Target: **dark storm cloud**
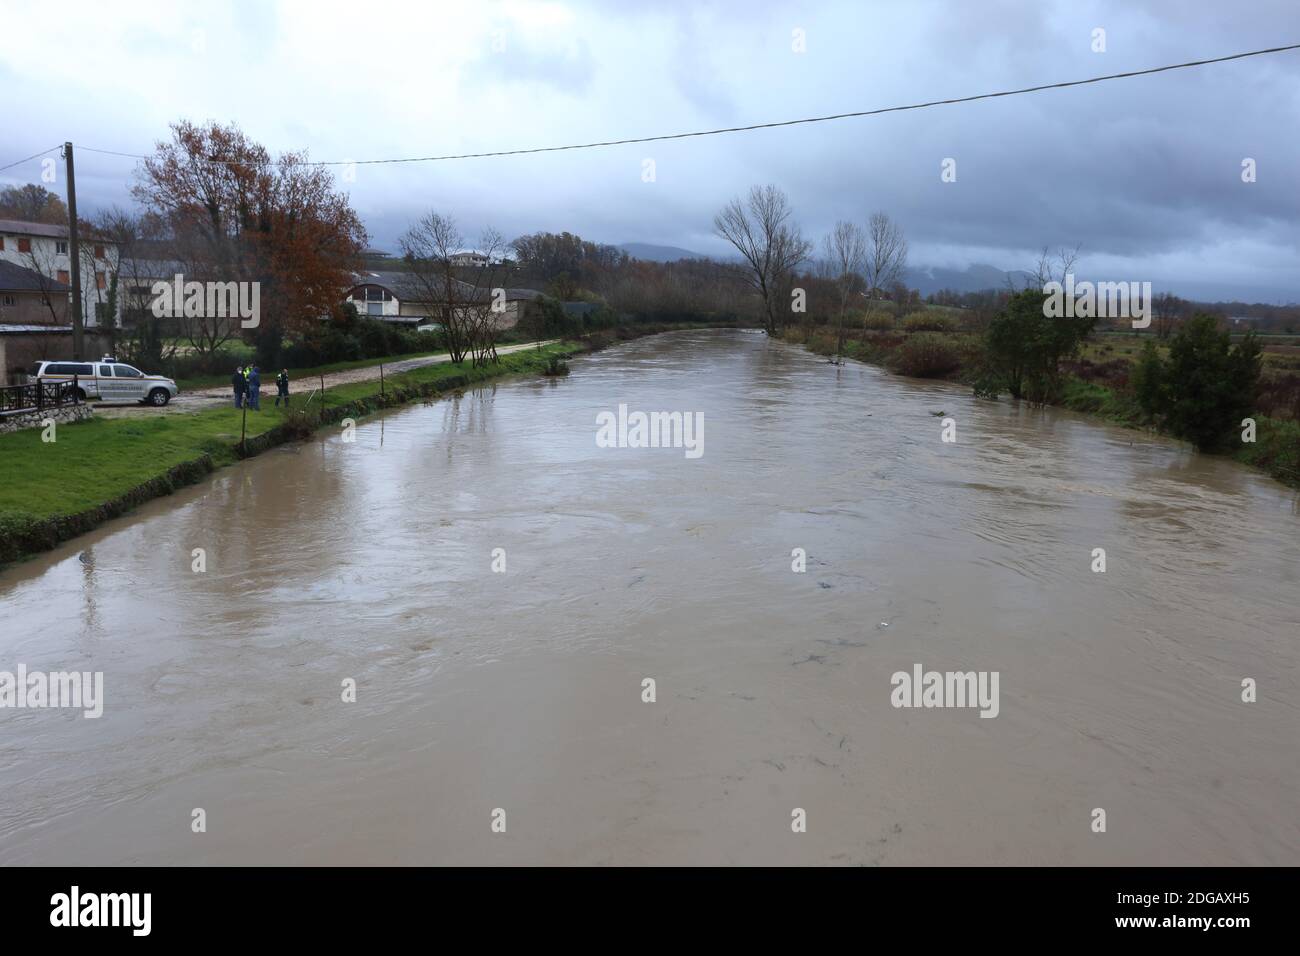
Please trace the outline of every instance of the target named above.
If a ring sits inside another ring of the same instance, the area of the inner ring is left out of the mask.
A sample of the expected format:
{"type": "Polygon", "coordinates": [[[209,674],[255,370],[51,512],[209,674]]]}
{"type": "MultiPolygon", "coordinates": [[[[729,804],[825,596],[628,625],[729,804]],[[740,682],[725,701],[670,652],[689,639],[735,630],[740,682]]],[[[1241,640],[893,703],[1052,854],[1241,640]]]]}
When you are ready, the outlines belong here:
{"type": "MultiPolygon", "coordinates": [[[[0,47],[3,106],[0,163],[69,138],[84,144],[144,153],[176,118],[233,120],[274,151],[307,147],[316,159],[354,159],[480,151],[636,136],[859,110],[1092,76],[1300,41],[1300,19],[1291,0],[1255,2],[981,2],[628,4],[324,5],[289,0],[272,8],[250,4],[185,13],[162,3],[114,10],[86,3],[56,36],[36,12],[5,15],[24,42],[0,47]],[[1092,49],[1096,28],[1105,30],[1106,52],[1092,49]]],[[[347,186],[377,245],[392,248],[410,220],[434,207],[457,216],[471,236],[488,223],[508,234],[564,228],[596,240],[657,242],[722,254],[710,222],[718,206],[755,183],[777,183],[789,192],[807,234],[819,239],[836,221],[884,209],[905,225],[917,265],[1025,267],[1042,245],[1082,246],[1081,272],[1265,298],[1300,298],[1300,125],[1300,52],[1077,88],[826,124],[578,152],[407,166],[361,166],[347,186]],[[1247,156],[1258,163],[1258,182],[1242,183],[1240,165],[1247,156]],[[957,182],[941,182],[940,163],[956,160],[957,182]],[[643,182],[644,160],[654,161],[655,181],[643,182]]],[[[83,152],[81,194],[87,207],[127,202],[132,161],[83,152]]],[[[39,178],[39,166],[31,164],[0,177],[23,182],[39,178]]]]}

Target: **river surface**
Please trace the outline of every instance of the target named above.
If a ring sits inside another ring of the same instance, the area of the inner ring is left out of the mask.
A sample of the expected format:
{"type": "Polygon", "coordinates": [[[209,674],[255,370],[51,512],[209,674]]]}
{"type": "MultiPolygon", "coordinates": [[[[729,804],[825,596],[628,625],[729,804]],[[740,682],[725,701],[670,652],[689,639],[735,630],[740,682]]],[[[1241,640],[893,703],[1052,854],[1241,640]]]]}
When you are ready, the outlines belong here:
{"type": "Polygon", "coordinates": [[[0,709],[0,864],[1300,864],[1300,506],[1295,492],[1237,465],[1068,413],[976,400],[963,387],[907,380],[858,364],[837,368],[803,350],[747,332],[686,332],[647,338],[574,361],[568,379],[507,381],[360,421],[350,442],[339,429],[243,463],[0,575],[0,669],[103,671],[104,716],[92,720],[68,709],[0,709]],[[623,403],[634,410],[703,412],[703,455],[690,459],[681,448],[598,448],[596,416],[623,403]],[[999,672],[998,716],[967,708],[894,708],[891,674],[924,670],[999,672]],[[1245,678],[1257,682],[1256,702],[1242,701],[1245,678]],[[940,441],[945,417],[956,426],[956,442],[940,441]],[[1095,548],[1105,548],[1106,572],[1093,572],[1095,548]]]}

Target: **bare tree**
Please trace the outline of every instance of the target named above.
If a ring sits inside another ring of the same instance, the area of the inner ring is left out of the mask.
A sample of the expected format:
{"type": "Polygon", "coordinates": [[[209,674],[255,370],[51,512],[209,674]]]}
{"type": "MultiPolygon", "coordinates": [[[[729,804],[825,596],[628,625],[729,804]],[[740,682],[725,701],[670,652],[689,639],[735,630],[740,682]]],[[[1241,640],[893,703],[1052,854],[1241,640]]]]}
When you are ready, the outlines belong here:
{"type": "Polygon", "coordinates": [[[906,267],[908,252],[908,244],[901,227],[882,212],[875,212],[870,217],[867,225],[864,274],[869,294],[886,291],[896,282],[901,281],[906,267]]]}
{"type": "MultiPolygon", "coordinates": [[[[115,206],[100,213],[95,222],[95,230],[117,248],[116,294],[121,306],[122,326],[125,336],[123,346],[125,357],[142,367],[160,368],[163,362],[173,358],[177,349],[175,331],[181,324],[177,319],[154,316],[152,306],[152,283],[162,277],[171,282],[171,276],[157,276],[148,258],[163,237],[163,223],[156,215],[139,216],[115,206]]],[[[233,324],[227,323],[226,329],[233,335],[233,324]]]]}
{"type": "Polygon", "coordinates": [[[1152,304],[1155,321],[1155,331],[1158,338],[1163,339],[1167,338],[1185,314],[1186,304],[1183,300],[1169,292],[1164,292],[1154,296],[1152,304]]]}
{"type": "Polygon", "coordinates": [[[484,254],[484,262],[461,270],[462,284],[469,287],[466,293],[466,323],[470,330],[470,344],[474,365],[480,365],[498,361],[496,342],[502,327],[501,323],[507,308],[502,262],[505,251],[509,248],[504,239],[494,228],[486,227],[480,236],[478,250],[484,254]]]}
{"type": "Polygon", "coordinates": [[[485,230],[479,242],[485,261],[478,265],[458,268],[452,264],[453,256],[463,248],[464,240],[454,219],[432,211],[416,222],[399,241],[408,273],[422,300],[433,304],[438,311],[451,361],[459,363],[469,356],[475,365],[497,360],[495,342],[505,305],[505,290],[499,283],[502,255],[507,246],[499,233],[492,229],[485,230]]]}
{"type": "Polygon", "coordinates": [[[790,221],[792,210],[787,195],[775,186],[753,186],[745,200],[735,198],[714,217],[715,231],[738,250],[749,266],[748,281],[761,297],[765,316],[765,329],[769,335],[779,331],[784,308],[777,304],[788,290],[795,270],[809,255],[811,244],[803,238],[798,226],[790,221]]]}
{"type": "Polygon", "coordinates": [[[38,276],[37,281],[43,304],[49,312],[52,324],[59,324],[59,315],[53,303],[59,296],[70,303],[66,315],[70,315],[71,309],[69,292],[54,292],[54,286],[60,282],[57,276],[58,271],[52,253],[36,251],[43,246],[33,242],[24,256],[24,265],[38,276]]]}
{"type": "Polygon", "coordinates": [[[1064,285],[1067,275],[1072,274],[1079,255],[1080,245],[1076,244],[1072,250],[1062,246],[1054,254],[1044,245],[1031,277],[1032,281],[1040,291],[1050,282],[1058,282],[1064,285]]]}
{"type": "Polygon", "coordinates": [[[837,339],[835,361],[839,361],[843,353],[844,339],[844,320],[850,298],[862,282],[861,273],[866,260],[866,237],[862,229],[856,223],[841,220],[837,222],[831,233],[825,237],[823,245],[823,263],[827,277],[834,281],[838,294],[837,339]]]}

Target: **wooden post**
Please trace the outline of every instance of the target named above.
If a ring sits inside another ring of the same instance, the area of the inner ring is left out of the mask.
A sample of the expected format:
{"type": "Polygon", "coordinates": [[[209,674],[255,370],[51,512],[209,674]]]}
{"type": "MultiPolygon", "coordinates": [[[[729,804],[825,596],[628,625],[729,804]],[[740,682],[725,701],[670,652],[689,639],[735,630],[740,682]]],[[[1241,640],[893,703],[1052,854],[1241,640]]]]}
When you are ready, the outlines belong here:
{"type": "Polygon", "coordinates": [[[381,398],[385,397],[385,389],[384,376],[383,363],[381,362],[379,366],[380,373],[381,387],[381,398]]]}
{"type": "Polygon", "coordinates": [[[321,411],[320,413],[322,421],[323,419],[326,397],[325,394],[325,389],[323,377],[323,372],[320,375],[320,390],[322,399],[320,406],[321,411]]]}
{"type": "Polygon", "coordinates": [[[241,450],[241,456],[246,457],[246,423],[248,403],[247,396],[245,392],[244,400],[241,404],[242,409],[241,432],[241,440],[240,444],[241,450]]]}

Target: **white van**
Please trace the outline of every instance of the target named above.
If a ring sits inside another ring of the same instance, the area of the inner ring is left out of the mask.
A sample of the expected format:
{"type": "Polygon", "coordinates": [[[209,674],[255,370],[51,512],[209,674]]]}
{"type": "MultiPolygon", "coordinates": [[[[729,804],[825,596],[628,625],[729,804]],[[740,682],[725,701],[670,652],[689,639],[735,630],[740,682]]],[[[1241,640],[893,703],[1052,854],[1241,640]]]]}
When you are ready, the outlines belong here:
{"type": "Polygon", "coordinates": [[[106,357],[97,362],[39,361],[27,371],[33,381],[73,383],[74,379],[82,400],[92,399],[107,402],[145,402],[158,407],[164,406],[180,391],[175,382],[163,376],[147,375],[127,364],[106,357]]]}

